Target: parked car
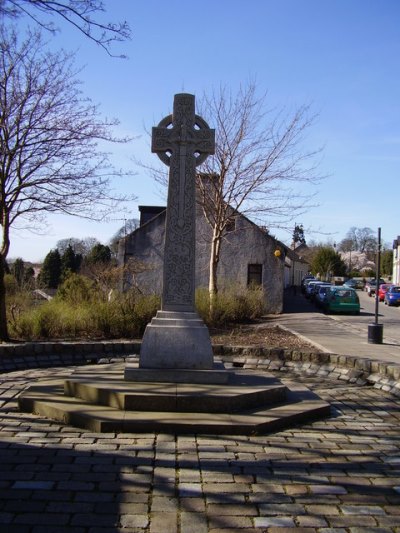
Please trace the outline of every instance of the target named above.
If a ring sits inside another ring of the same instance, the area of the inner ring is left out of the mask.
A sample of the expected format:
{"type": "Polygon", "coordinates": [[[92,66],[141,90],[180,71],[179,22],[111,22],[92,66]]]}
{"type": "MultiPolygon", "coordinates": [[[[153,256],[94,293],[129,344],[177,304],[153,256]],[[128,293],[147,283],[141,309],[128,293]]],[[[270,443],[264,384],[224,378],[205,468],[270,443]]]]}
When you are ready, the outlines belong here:
{"type": "Polygon", "coordinates": [[[323,307],[328,289],[333,285],[329,283],[325,283],[318,286],[317,287],[317,291],[316,289],[314,300],[317,307],[323,308],[323,307]]]}
{"type": "Polygon", "coordinates": [[[400,304],[400,286],[394,285],[392,285],[388,290],[385,295],[384,299],[384,303],[389,306],[399,306],[400,304]]]}
{"type": "Polygon", "coordinates": [[[322,285],[326,285],[327,283],[322,281],[318,281],[318,282],[312,284],[310,291],[309,297],[312,302],[315,302],[316,295],[319,289],[322,285]]]}
{"type": "Polygon", "coordinates": [[[323,307],[326,313],[335,313],[358,314],[360,313],[360,301],[355,289],[343,286],[333,286],[328,289],[323,307]]]}
{"type": "MultiPolygon", "coordinates": [[[[368,296],[372,297],[375,294],[376,290],[376,279],[374,278],[366,282],[365,289],[368,294],[368,296]]],[[[381,278],[380,277],[379,284],[380,285],[385,283],[385,281],[381,278]]]]}
{"type": "Polygon", "coordinates": [[[364,278],[354,278],[356,283],[356,289],[364,290],[365,283],[366,283],[364,278]]]}
{"type": "Polygon", "coordinates": [[[355,289],[359,289],[363,290],[364,288],[364,280],[361,278],[351,278],[347,280],[346,280],[344,284],[345,285],[351,288],[355,289]]]}
{"type": "Polygon", "coordinates": [[[378,295],[379,297],[379,301],[384,301],[384,299],[386,292],[394,285],[390,283],[390,284],[385,283],[381,285],[379,285],[378,295]]]}
{"type": "Polygon", "coordinates": [[[316,280],[314,276],[310,274],[309,274],[305,276],[304,276],[301,282],[301,291],[304,295],[305,294],[306,286],[309,281],[316,280]]]}
{"type": "Polygon", "coordinates": [[[376,283],[376,281],[374,280],[368,280],[365,285],[364,289],[368,294],[370,296],[375,293],[376,283]]]}
{"type": "Polygon", "coordinates": [[[322,283],[321,281],[317,280],[313,280],[309,282],[308,282],[306,286],[305,295],[306,298],[311,299],[315,284],[316,285],[318,285],[322,283]]]}

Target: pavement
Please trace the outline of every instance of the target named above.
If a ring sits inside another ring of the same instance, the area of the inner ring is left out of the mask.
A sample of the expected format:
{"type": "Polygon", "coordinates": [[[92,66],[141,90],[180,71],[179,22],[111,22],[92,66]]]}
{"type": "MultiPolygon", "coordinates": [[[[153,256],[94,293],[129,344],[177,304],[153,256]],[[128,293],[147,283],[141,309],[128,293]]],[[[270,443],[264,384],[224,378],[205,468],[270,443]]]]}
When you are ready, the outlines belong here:
{"type": "Polygon", "coordinates": [[[269,319],[303,337],[314,344],[322,351],[344,355],[352,355],[369,358],[375,360],[400,364],[400,344],[397,340],[388,338],[384,331],[382,344],[368,343],[368,324],[356,324],[340,320],[334,315],[326,315],[316,310],[315,306],[298,291],[294,296],[290,290],[285,294],[284,303],[284,313],[280,315],[270,316],[269,319]]]}
{"type": "MultiPolygon", "coordinates": [[[[23,370],[0,375],[0,533],[199,533],[312,532],[323,533],[400,532],[400,399],[378,389],[327,378],[285,373],[284,378],[304,383],[330,403],[332,410],[329,418],[260,436],[167,435],[162,433],[135,434],[95,433],[54,422],[41,416],[18,412],[17,395],[29,385],[56,377],[64,378],[74,371],[73,367],[23,370]]],[[[300,333],[330,351],[332,346],[339,348],[339,330],[322,333],[313,314],[300,318],[301,311],[287,308],[281,320],[293,329],[303,324],[300,333]]],[[[364,349],[359,335],[346,328],[346,353],[357,355],[364,349]]],[[[378,347],[377,356],[390,357],[378,347]]]]}

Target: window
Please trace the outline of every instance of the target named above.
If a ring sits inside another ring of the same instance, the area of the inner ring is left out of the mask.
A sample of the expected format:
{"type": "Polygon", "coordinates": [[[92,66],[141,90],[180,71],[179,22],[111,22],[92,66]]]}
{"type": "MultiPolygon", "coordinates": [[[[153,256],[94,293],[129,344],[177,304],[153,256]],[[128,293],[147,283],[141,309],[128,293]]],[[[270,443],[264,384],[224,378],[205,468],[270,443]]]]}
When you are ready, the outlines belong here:
{"type": "Polygon", "coordinates": [[[232,216],[228,219],[225,230],[226,232],[227,233],[232,232],[236,230],[236,217],[232,216]]]}
{"type": "Polygon", "coordinates": [[[247,282],[248,286],[257,286],[262,284],[262,265],[260,264],[249,264],[248,267],[248,280],[247,282]]]}

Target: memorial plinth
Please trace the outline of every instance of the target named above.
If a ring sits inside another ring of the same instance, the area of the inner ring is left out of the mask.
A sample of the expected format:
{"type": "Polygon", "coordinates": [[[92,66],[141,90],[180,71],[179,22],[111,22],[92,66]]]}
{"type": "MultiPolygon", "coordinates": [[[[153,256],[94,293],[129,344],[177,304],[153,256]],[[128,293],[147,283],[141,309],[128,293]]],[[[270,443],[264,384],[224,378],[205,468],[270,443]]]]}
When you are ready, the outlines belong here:
{"type": "MultiPolygon", "coordinates": [[[[195,311],[195,178],[196,166],[202,163],[208,155],[214,153],[215,145],[215,132],[209,128],[205,121],[195,114],[195,97],[189,94],[177,94],[174,99],[173,114],[164,118],[152,132],[152,152],[157,154],[163,162],[169,166],[169,178],[163,270],[163,288],[161,309],[146,328],[143,338],[139,365],[140,369],[189,369],[196,370],[213,368],[213,353],[208,329],[195,311]]],[[[126,378],[131,374],[128,368],[126,378]]]]}
{"type": "Polygon", "coordinates": [[[195,312],[173,312],[160,310],[147,327],[143,338],[140,356],[140,368],[168,368],[191,369],[209,369],[213,367],[213,355],[210,337],[208,330],[204,323],[195,312]]]}

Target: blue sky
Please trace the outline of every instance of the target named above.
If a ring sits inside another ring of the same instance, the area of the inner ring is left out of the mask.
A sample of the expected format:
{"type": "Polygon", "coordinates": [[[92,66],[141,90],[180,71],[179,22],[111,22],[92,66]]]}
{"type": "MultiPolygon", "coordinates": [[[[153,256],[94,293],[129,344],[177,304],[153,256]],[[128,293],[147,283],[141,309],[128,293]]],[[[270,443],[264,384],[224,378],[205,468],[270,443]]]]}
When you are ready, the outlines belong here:
{"type": "MultiPolygon", "coordinates": [[[[123,222],[123,218],[138,218],[137,205],[148,204],[163,205],[165,201],[156,185],[143,169],[134,167],[133,157],[150,163],[157,157],[150,153],[147,131],[171,111],[174,93],[187,92],[200,96],[223,84],[235,91],[250,79],[255,79],[260,93],[268,92],[267,104],[272,107],[294,109],[308,103],[318,116],[306,135],[305,150],[324,146],[319,172],[328,176],[316,189],[316,206],[295,221],[306,227],[306,240],[339,242],[351,226],[382,228],[382,239],[390,244],[400,233],[396,197],[399,190],[400,132],[400,2],[393,0],[205,0],[198,2],[179,0],[105,0],[107,21],[127,20],[132,28],[133,40],[114,47],[114,52],[128,55],[126,60],[109,58],[104,51],[63,24],[58,36],[49,40],[52,49],[63,48],[77,51],[76,64],[85,66],[80,76],[85,94],[101,105],[102,114],[120,119],[118,134],[135,136],[130,145],[110,147],[116,166],[133,169],[136,174],[114,185],[122,191],[135,194],[137,199],[126,206],[127,214],[116,214],[114,219],[104,223],[96,223],[69,217],[51,216],[48,231],[45,235],[13,231],[10,257],[21,257],[26,260],[41,260],[59,239],[93,237],[106,244],[123,222]]],[[[288,245],[291,236],[287,231],[272,229],[272,233],[288,245]]]]}

